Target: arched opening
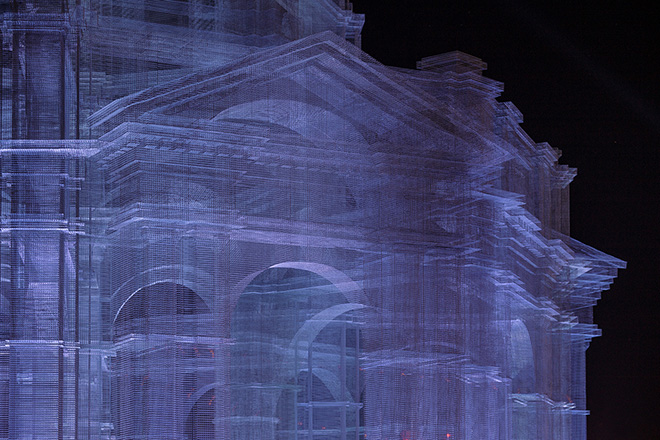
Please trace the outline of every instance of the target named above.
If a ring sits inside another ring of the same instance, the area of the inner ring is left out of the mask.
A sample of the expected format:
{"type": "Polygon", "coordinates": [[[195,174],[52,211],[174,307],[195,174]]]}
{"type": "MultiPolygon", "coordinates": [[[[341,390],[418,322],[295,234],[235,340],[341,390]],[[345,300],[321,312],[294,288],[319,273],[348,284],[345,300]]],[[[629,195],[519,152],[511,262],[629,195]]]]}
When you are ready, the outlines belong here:
{"type": "Polygon", "coordinates": [[[511,382],[511,388],[514,393],[532,393],[535,389],[535,366],[533,348],[530,335],[526,325],[521,319],[515,319],[510,322],[510,331],[508,339],[508,347],[509,357],[508,357],[511,382]]]}
{"type": "Polygon", "coordinates": [[[216,389],[211,389],[207,391],[196,401],[186,419],[184,431],[186,440],[211,440],[215,439],[215,427],[214,423],[216,407],[216,389]]]}
{"type": "Polygon", "coordinates": [[[232,415],[232,439],[258,438],[263,439],[340,439],[355,438],[360,431],[361,422],[359,417],[361,388],[359,364],[360,340],[358,312],[363,306],[349,302],[340,289],[326,278],[307,270],[288,267],[273,267],[256,276],[245,288],[234,310],[231,327],[232,339],[236,342],[231,351],[232,415]]]}
{"type": "Polygon", "coordinates": [[[160,282],[139,289],[127,299],[117,312],[112,331],[116,354],[112,361],[112,400],[116,415],[115,428],[119,438],[181,438],[184,429],[183,416],[179,413],[187,392],[203,383],[213,382],[213,346],[203,341],[203,336],[210,334],[212,323],[209,307],[195,292],[184,286],[171,282],[160,282]]]}
{"type": "Polygon", "coordinates": [[[162,282],[147,286],[139,290],[129,297],[119,310],[114,321],[113,337],[117,338],[127,334],[171,334],[175,335],[196,334],[196,326],[203,323],[199,320],[200,315],[209,314],[210,310],[203,300],[192,290],[182,285],[170,282],[162,282]]]}

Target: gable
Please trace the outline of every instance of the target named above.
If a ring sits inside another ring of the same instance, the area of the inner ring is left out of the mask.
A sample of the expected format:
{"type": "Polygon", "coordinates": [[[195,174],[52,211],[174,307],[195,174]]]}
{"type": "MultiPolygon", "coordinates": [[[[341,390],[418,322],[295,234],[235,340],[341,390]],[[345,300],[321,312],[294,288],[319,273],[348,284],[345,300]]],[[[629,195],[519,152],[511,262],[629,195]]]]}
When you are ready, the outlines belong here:
{"type": "Polygon", "coordinates": [[[93,115],[89,121],[102,132],[106,132],[124,122],[136,121],[148,114],[179,118],[264,122],[284,126],[310,139],[331,139],[367,145],[380,151],[416,153],[478,163],[500,162],[507,156],[469,116],[460,114],[451,106],[412,84],[404,74],[383,66],[360,50],[329,31],[251,55],[235,63],[196,73],[118,100],[93,115]]]}

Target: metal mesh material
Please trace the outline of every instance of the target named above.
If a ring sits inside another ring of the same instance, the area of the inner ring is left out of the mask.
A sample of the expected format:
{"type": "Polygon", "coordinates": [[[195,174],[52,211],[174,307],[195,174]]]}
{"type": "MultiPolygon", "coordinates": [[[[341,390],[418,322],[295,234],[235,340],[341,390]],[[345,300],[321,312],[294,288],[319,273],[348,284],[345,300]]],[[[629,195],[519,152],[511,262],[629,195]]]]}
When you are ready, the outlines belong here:
{"type": "Polygon", "coordinates": [[[585,349],[599,331],[592,322],[591,308],[624,263],[568,237],[568,186],[576,171],[556,163],[560,153],[546,144],[535,144],[520,128],[521,115],[513,105],[496,101],[502,85],[483,76],[484,62],[458,52],[422,59],[416,71],[381,66],[358,48],[363,20],[344,0],[105,0],[14,2],[0,1],[2,26],[0,203],[0,439],[233,440],[585,439],[585,349]]]}

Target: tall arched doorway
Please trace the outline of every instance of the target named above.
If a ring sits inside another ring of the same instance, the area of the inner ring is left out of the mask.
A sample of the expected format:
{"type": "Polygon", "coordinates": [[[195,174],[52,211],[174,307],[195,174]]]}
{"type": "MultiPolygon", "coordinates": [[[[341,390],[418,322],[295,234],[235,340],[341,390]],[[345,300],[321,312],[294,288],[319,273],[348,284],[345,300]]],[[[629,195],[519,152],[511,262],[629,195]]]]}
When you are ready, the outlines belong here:
{"type": "Polygon", "coordinates": [[[112,401],[116,415],[114,428],[118,438],[140,438],[145,439],[182,438],[184,429],[179,410],[187,394],[204,384],[213,381],[213,370],[212,347],[205,346],[199,338],[212,333],[211,313],[208,307],[198,295],[187,287],[171,282],[160,282],[145,287],[137,291],[127,299],[117,312],[113,325],[112,334],[116,355],[112,362],[112,401]]]}
{"type": "Polygon", "coordinates": [[[342,440],[360,438],[362,424],[359,416],[361,388],[359,363],[360,343],[360,327],[358,314],[363,305],[350,303],[340,289],[326,278],[307,270],[288,267],[273,267],[256,276],[246,287],[238,301],[232,317],[231,334],[234,344],[231,351],[232,415],[232,439],[333,439],[342,440]]]}

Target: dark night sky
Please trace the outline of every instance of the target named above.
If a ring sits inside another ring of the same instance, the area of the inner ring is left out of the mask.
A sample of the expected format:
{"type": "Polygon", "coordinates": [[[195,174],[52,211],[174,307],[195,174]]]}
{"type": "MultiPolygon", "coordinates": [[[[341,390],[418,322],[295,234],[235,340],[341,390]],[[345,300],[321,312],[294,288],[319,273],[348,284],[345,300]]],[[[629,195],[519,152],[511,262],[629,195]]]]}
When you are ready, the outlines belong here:
{"type": "Polygon", "coordinates": [[[589,439],[660,439],[660,313],[659,257],[660,241],[658,205],[660,201],[660,49],[659,16],[651,2],[599,2],[584,0],[570,6],[547,1],[544,7],[523,0],[461,1],[421,0],[354,0],[354,11],[368,14],[363,34],[363,49],[385,64],[413,68],[417,59],[458,49],[487,61],[486,76],[504,82],[505,90],[501,100],[513,102],[525,115],[524,129],[537,142],[546,141],[563,151],[562,162],[580,170],[571,187],[571,227],[573,237],[628,262],[628,266],[595,308],[595,319],[604,334],[593,341],[588,351],[588,373],[589,439]]]}

